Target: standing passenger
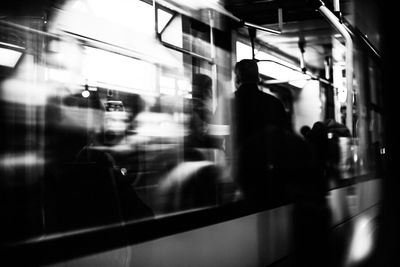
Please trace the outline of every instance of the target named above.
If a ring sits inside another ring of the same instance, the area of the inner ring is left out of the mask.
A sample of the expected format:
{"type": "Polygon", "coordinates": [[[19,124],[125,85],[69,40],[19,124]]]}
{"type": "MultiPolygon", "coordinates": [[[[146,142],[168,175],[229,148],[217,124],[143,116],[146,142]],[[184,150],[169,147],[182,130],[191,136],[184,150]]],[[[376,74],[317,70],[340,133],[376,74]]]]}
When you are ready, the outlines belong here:
{"type": "MultiPolygon", "coordinates": [[[[321,187],[322,178],[313,158],[313,147],[291,129],[289,121],[283,105],[278,99],[259,90],[258,86],[259,78],[257,63],[252,60],[242,60],[236,64],[235,69],[237,90],[235,94],[236,116],[237,163],[238,167],[236,179],[246,202],[257,208],[271,208],[289,202],[293,203],[292,219],[294,260],[293,267],[312,266],[328,266],[329,246],[328,232],[329,218],[329,211],[326,204],[326,188],[321,187]]],[[[312,136],[313,130],[306,136],[312,136]]]]}
{"type": "Polygon", "coordinates": [[[290,132],[289,122],[286,112],[282,103],[275,97],[266,93],[262,92],[258,86],[259,82],[259,76],[258,67],[256,61],[248,59],[244,59],[237,63],[235,67],[235,85],[237,89],[235,93],[235,104],[236,142],[238,166],[236,178],[242,194],[245,199],[256,205],[263,205],[271,200],[277,200],[285,195],[285,184],[276,172],[284,159],[282,147],[285,133],[290,132]]]}
{"type": "Polygon", "coordinates": [[[258,132],[266,126],[287,127],[289,126],[287,115],[283,104],[279,99],[272,95],[262,92],[258,86],[259,82],[260,82],[258,68],[256,60],[244,59],[237,63],[235,67],[235,86],[236,88],[235,97],[237,116],[238,141],[240,142],[246,139],[250,136],[258,132]]]}

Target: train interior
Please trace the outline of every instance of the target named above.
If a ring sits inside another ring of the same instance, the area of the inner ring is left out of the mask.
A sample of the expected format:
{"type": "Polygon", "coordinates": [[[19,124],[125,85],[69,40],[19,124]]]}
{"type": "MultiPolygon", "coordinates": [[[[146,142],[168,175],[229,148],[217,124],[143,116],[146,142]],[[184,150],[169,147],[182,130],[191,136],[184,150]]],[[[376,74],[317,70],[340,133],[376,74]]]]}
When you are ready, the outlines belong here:
{"type": "Polygon", "coordinates": [[[209,1],[157,0],[69,0],[7,1],[0,3],[0,120],[2,132],[0,158],[1,256],[13,266],[196,266],[363,266],[373,258],[379,230],[377,223],[381,215],[382,186],[386,173],[386,149],[381,50],[382,42],[381,18],[376,1],[244,0],[209,1]],[[290,136],[306,144],[311,137],[322,138],[323,145],[316,160],[323,168],[321,176],[314,180],[298,172],[307,156],[289,143],[269,143],[269,152],[281,155],[283,174],[266,171],[264,176],[279,177],[262,188],[263,196],[255,203],[247,201],[237,177],[239,161],[236,141],[235,80],[234,65],[245,58],[257,61],[260,77],[259,90],[281,100],[290,122],[290,136]]]}

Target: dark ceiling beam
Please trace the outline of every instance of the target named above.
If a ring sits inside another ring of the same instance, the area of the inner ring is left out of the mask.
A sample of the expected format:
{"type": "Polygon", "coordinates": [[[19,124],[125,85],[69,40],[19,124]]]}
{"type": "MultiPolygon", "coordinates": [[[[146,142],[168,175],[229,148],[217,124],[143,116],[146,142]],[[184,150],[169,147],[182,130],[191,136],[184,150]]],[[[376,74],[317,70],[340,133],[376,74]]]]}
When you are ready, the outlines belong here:
{"type": "MultiPolygon", "coordinates": [[[[279,22],[278,17],[278,13],[276,9],[273,14],[264,12],[253,12],[247,13],[239,12],[241,13],[235,12],[231,12],[236,16],[246,21],[256,24],[261,25],[276,24],[279,22]]],[[[319,19],[322,17],[318,13],[313,11],[309,12],[295,12],[288,10],[282,10],[283,16],[283,23],[288,22],[303,21],[313,19],[319,19]]]]}
{"type": "MultiPolygon", "coordinates": [[[[314,6],[310,4],[310,0],[232,0],[227,0],[225,6],[227,10],[228,10],[238,17],[249,22],[262,25],[278,23],[278,9],[281,8],[283,15],[283,22],[301,21],[313,19],[320,19],[321,15],[316,10],[314,6]]],[[[326,4],[329,8],[330,3],[326,4]]]]}

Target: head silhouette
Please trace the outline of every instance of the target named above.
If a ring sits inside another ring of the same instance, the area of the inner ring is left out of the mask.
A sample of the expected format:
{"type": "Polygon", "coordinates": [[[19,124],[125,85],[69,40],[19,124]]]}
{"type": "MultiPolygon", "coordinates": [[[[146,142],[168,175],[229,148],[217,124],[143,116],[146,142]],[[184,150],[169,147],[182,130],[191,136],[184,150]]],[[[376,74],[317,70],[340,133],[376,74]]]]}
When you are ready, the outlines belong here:
{"type": "Polygon", "coordinates": [[[244,59],[236,63],[235,68],[235,84],[237,88],[241,85],[247,83],[259,83],[259,73],[258,66],[256,61],[251,59],[244,59]]]}
{"type": "Polygon", "coordinates": [[[204,74],[196,74],[193,78],[192,92],[193,104],[193,110],[195,113],[201,120],[206,122],[210,120],[212,115],[212,98],[213,94],[212,89],[212,79],[208,76],[204,74]]]}
{"type": "Polygon", "coordinates": [[[192,80],[193,86],[192,92],[193,98],[205,100],[204,99],[212,98],[212,80],[208,75],[202,74],[194,74],[193,81],[192,80]]]}

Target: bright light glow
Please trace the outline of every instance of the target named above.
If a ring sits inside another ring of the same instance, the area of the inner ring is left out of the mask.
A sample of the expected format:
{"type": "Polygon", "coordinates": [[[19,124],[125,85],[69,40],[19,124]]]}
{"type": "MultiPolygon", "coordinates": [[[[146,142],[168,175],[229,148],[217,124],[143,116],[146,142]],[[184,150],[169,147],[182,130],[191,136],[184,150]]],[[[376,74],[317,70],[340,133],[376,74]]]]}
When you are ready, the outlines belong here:
{"type": "Polygon", "coordinates": [[[191,91],[191,87],[189,81],[180,79],[178,81],[177,79],[173,77],[161,76],[160,79],[160,92],[161,94],[170,95],[181,95],[185,96],[191,91]]]}
{"type": "Polygon", "coordinates": [[[152,6],[146,3],[141,1],[121,0],[115,0],[111,1],[105,0],[82,0],[88,4],[91,11],[94,16],[108,21],[119,25],[134,31],[143,34],[151,35],[154,31],[154,11],[152,6]]]}
{"type": "Polygon", "coordinates": [[[160,86],[160,94],[169,95],[175,95],[175,88],[163,87],[160,86]]]}
{"type": "Polygon", "coordinates": [[[161,94],[170,95],[174,95],[176,94],[175,79],[172,77],[161,76],[160,79],[160,92],[161,94]]]}
{"type": "MultiPolygon", "coordinates": [[[[90,38],[116,46],[120,49],[128,49],[121,52],[132,55],[135,57],[177,68],[182,64],[177,57],[172,55],[169,50],[160,44],[155,38],[155,16],[153,6],[143,1],[119,0],[112,1],[104,0],[77,0],[69,2],[61,9],[57,12],[49,31],[58,33],[64,31],[81,36],[90,38]]],[[[163,14],[162,22],[167,19],[163,14]]]]}
{"type": "Polygon", "coordinates": [[[17,167],[26,166],[43,165],[44,161],[43,157],[34,152],[25,152],[27,153],[11,154],[7,154],[1,157],[0,160],[0,166],[4,168],[13,168],[17,167]]]}
{"type": "Polygon", "coordinates": [[[189,81],[187,80],[178,80],[177,85],[178,85],[178,89],[183,92],[187,92],[187,93],[191,92],[191,86],[189,81]]]}
{"type": "Polygon", "coordinates": [[[341,103],[345,103],[347,99],[347,88],[345,87],[340,87],[336,89],[338,90],[337,93],[338,101],[341,103]]]}
{"type": "Polygon", "coordinates": [[[174,117],[170,114],[162,113],[146,112],[142,112],[138,114],[135,120],[138,126],[136,131],[139,136],[156,137],[175,138],[179,137],[183,137],[186,133],[184,127],[181,123],[174,121],[174,117]]]}
{"type": "Polygon", "coordinates": [[[87,90],[83,90],[85,91],[82,91],[81,95],[85,98],[88,98],[90,96],[90,92],[87,90]]]}
{"type": "Polygon", "coordinates": [[[47,79],[50,81],[54,81],[60,83],[65,83],[67,84],[72,81],[71,80],[72,72],[64,70],[65,69],[47,68],[47,79]]]}
{"type": "Polygon", "coordinates": [[[342,61],[333,66],[333,81],[334,85],[337,89],[337,93],[338,101],[341,103],[345,103],[347,99],[347,95],[346,78],[343,74],[345,67],[345,66],[342,61]]]}
{"type": "Polygon", "coordinates": [[[300,90],[299,94],[293,104],[293,116],[294,126],[296,130],[300,134],[300,128],[304,125],[309,125],[310,127],[317,121],[321,120],[322,112],[323,112],[322,105],[323,101],[321,99],[319,82],[315,80],[309,80],[304,90],[300,90]]]}
{"type": "Polygon", "coordinates": [[[245,44],[240,42],[236,42],[236,60],[239,61],[243,59],[251,59],[252,57],[252,50],[250,46],[246,45],[245,44]]]}
{"type": "Polygon", "coordinates": [[[370,252],[372,248],[373,241],[373,237],[372,220],[367,217],[361,217],[356,223],[350,250],[349,261],[354,262],[359,261],[366,257],[370,252]]]}
{"type": "Polygon", "coordinates": [[[38,81],[36,75],[38,70],[40,66],[35,65],[33,55],[26,54],[22,59],[14,75],[7,79],[0,85],[1,91],[2,89],[1,99],[13,103],[18,103],[26,105],[45,105],[47,97],[51,92],[52,90],[49,84],[38,81]]]}
{"type": "Polygon", "coordinates": [[[83,66],[83,75],[88,81],[99,82],[136,89],[142,91],[155,91],[155,66],[149,63],[128,57],[94,48],[86,47],[83,66]]]}
{"type": "Polygon", "coordinates": [[[353,161],[356,162],[358,161],[358,156],[359,155],[355,154],[353,156],[353,161]]]}
{"type": "Polygon", "coordinates": [[[208,127],[208,133],[212,135],[225,136],[230,134],[230,125],[223,125],[209,124],[208,127]]]}
{"type": "Polygon", "coordinates": [[[5,48],[1,48],[0,46],[0,65],[12,68],[15,66],[22,54],[22,53],[17,51],[5,48]]]}
{"type": "MultiPolygon", "coordinates": [[[[294,70],[293,70],[288,67],[295,68],[299,68],[291,64],[278,58],[258,50],[256,58],[262,60],[271,60],[275,62],[266,61],[258,63],[259,70],[260,74],[273,78],[279,81],[286,81],[290,84],[297,87],[302,88],[307,84],[308,80],[310,80],[310,76],[294,70]],[[284,66],[280,65],[283,64],[284,66]]],[[[240,42],[236,42],[237,56],[237,61],[244,59],[250,59],[252,56],[252,51],[251,47],[247,45],[240,42]]]]}

